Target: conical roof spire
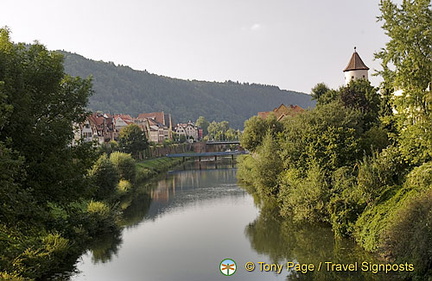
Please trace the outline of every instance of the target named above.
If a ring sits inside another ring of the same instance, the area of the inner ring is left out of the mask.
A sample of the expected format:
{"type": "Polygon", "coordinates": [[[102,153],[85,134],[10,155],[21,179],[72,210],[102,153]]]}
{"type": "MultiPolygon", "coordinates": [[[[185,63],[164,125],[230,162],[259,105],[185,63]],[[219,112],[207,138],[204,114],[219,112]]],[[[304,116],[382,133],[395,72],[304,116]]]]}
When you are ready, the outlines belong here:
{"type": "Polygon", "coordinates": [[[369,69],[364,63],[358,54],[356,50],[356,47],[354,47],[354,53],[353,53],[349,62],[347,66],[343,71],[346,72],[346,71],[359,70],[369,70],[369,69]]]}

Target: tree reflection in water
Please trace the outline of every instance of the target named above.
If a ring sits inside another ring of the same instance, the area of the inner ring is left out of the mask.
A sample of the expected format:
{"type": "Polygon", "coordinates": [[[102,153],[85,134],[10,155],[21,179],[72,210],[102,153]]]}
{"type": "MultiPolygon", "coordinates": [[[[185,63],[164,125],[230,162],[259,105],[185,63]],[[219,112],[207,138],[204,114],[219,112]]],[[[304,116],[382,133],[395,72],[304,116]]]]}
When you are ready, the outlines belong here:
{"type": "Polygon", "coordinates": [[[331,230],[328,226],[316,224],[297,224],[288,219],[283,219],[279,217],[275,208],[267,208],[263,207],[259,217],[253,222],[246,226],[245,233],[249,239],[252,247],[260,254],[267,255],[273,263],[281,264],[291,261],[303,264],[315,264],[315,271],[306,273],[296,272],[290,272],[287,276],[286,280],[346,281],[358,281],[403,280],[394,274],[387,274],[383,273],[375,274],[368,272],[362,272],[360,266],[361,262],[383,263],[383,261],[379,261],[376,257],[357,246],[353,241],[346,239],[335,239],[331,230]],[[323,262],[347,264],[358,262],[358,270],[355,272],[327,272],[323,262]],[[316,270],[321,261],[323,265],[320,271],[316,270]]]}

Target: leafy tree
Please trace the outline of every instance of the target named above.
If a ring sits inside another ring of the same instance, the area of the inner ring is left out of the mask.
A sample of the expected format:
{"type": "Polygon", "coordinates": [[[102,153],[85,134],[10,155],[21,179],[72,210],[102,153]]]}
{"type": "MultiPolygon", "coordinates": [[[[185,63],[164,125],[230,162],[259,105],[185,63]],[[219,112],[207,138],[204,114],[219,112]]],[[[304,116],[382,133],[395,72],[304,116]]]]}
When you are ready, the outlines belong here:
{"type": "Polygon", "coordinates": [[[378,19],[383,22],[383,28],[390,39],[384,48],[374,56],[382,61],[381,65],[383,69],[379,73],[384,77],[384,85],[388,93],[397,89],[397,94],[393,99],[393,105],[397,112],[394,119],[399,135],[398,141],[402,152],[406,159],[417,165],[432,159],[432,118],[431,114],[432,40],[432,12],[430,6],[430,0],[424,0],[412,1],[404,0],[400,6],[389,0],[381,0],[380,5],[381,15],[378,19]]]}
{"type": "Polygon", "coordinates": [[[269,130],[264,137],[262,145],[259,148],[255,165],[255,182],[256,188],[260,196],[264,198],[267,197],[276,197],[279,191],[278,177],[283,169],[282,160],[279,154],[279,146],[277,142],[273,137],[269,130]]]}
{"type": "Polygon", "coordinates": [[[430,0],[403,1],[401,7],[389,0],[381,0],[380,3],[381,16],[377,18],[383,22],[383,28],[390,39],[385,48],[376,54],[376,58],[381,59],[383,70],[379,72],[383,77],[385,81],[385,85],[397,90],[402,90],[401,96],[397,100],[396,104],[398,112],[406,112],[405,118],[416,118],[424,114],[429,114],[430,109],[430,100],[428,99],[431,89],[432,65],[432,11],[430,7],[430,0]]]}
{"type": "Polygon", "coordinates": [[[73,135],[73,123],[78,123],[84,120],[86,113],[86,105],[88,98],[92,92],[90,79],[75,78],[65,75],[63,67],[63,58],[61,54],[49,51],[43,46],[39,44],[28,45],[11,43],[8,29],[0,29],[0,101],[0,110],[2,114],[0,118],[0,141],[18,155],[22,156],[26,176],[17,180],[23,189],[30,191],[32,195],[40,201],[63,201],[80,196],[85,192],[87,185],[84,175],[91,166],[95,156],[90,145],[70,146],[73,135]]]}
{"type": "Polygon", "coordinates": [[[226,133],[229,129],[229,123],[228,121],[224,121],[218,122],[214,121],[210,123],[208,127],[208,134],[210,139],[215,140],[221,141],[226,140],[226,133]]]}
{"type": "Polygon", "coordinates": [[[318,101],[319,102],[322,96],[323,97],[328,91],[329,93],[330,89],[325,83],[318,83],[311,91],[311,95],[313,99],[318,101]]]}
{"type": "Polygon", "coordinates": [[[281,141],[282,155],[285,162],[285,167],[299,169],[303,171],[307,170],[312,163],[317,164],[326,173],[333,171],[340,167],[353,164],[363,153],[360,148],[360,139],[363,133],[363,121],[360,111],[342,106],[340,102],[334,102],[320,106],[312,110],[283,121],[285,127],[281,141]]]}
{"type": "Polygon", "coordinates": [[[135,158],[139,158],[141,152],[145,150],[148,146],[148,142],[145,134],[138,125],[134,124],[130,124],[121,130],[119,136],[119,144],[120,150],[126,153],[131,153],[135,158]]]}
{"type": "Polygon", "coordinates": [[[136,173],[135,164],[135,160],[132,158],[130,154],[123,153],[121,152],[115,152],[111,154],[109,158],[110,160],[116,168],[119,174],[120,178],[128,181],[133,183],[135,181],[136,173]]]}
{"type": "Polygon", "coordinates": [[[202,128],[203,130],[203,134],[204,136],[208,134],[208,128],[210,124],[205,118],[204,116],[200,116],[196,121],[195,125],[202,128]]]}
{"type": "Polygon", "coordinates": [[[366,131],[374,124],[378,123],[378,119],[380,111],[381,101],[380,97],[376,88],[372,86],[368,80],[362,79],[357,80],[352,80],[348,85],[343,87],[339,89],[340,98],[344,106],[360,110],[363,114],[364,123],[366,131]]]}
{"type": "Polygon", "coordinates": [[[118,171],[113,163],[109,159],[106,154],[102,154],[96,162],[90,172],[90,175],[96,187],[95,198],[99,200],[102,200],[110,196],[115,192],[119,179],[119,175],[118,171]]]}
{"type": "Polygon", "coordinates": [[[258,116],[254,116],[249,119],[245,122],[245,128],[243,133],[241,137],[241,145],[245,148],[251,151],[254,151],[261,145],[265,135],[266,135],[269,131],[274,138],[277,134],[283,130],[283,126],[281,122],[277,121],[275,115],[271,114],[266,118],[268,119],[263,119],[258,116]]]}

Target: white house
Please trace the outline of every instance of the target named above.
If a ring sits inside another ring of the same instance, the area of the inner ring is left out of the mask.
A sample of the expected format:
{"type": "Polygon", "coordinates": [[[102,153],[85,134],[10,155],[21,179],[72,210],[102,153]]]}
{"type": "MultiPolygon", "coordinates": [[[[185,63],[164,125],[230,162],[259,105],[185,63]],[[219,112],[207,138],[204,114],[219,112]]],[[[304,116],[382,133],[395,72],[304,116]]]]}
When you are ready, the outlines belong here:
{"type": "Polygon", "coordinates": [[[187,123],[183,123],[177,124],[176,128],[175,129],[176,134],[180,136],[182,135],[186,137],[188,139],[198,140],[199,138],[199,128],[192,123],[193,122],[189,122],[187,123]]]}

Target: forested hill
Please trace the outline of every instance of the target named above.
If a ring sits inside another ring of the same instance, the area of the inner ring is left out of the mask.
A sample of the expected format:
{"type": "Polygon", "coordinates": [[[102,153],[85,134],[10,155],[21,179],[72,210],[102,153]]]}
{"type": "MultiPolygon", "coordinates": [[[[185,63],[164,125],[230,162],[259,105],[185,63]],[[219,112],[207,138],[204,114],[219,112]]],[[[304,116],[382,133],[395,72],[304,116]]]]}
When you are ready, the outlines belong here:
{"type": "Polygon", "coordinates": [[[193,81],[170,78],[149,73],[145,71],[136,71],[127,66],[123,66],[105,62],[89,60],[79,55],[66,52],[62,52],[65,56],[65,70],[69,75],[84,77],[93,76],[94,94],[90,99],[89,108],[94,111],[102,111],[110,113],[123,113],[135,116],[141,113],[162,111],[172,114],[175,122],[195,121],[201,114],[209,121],[229,121],[231,126],[235,128],[242,128],[244,121],[261,111],[269,111],[281,104],[296,104],[304,108],[315,106],[309,95],[290,91],[282,90],[275,86],[252,84],[243,84],[229,81],[223,83],[215,82],[193,81]]]}

